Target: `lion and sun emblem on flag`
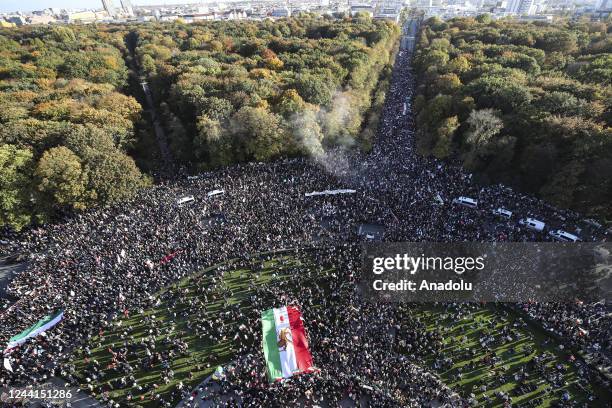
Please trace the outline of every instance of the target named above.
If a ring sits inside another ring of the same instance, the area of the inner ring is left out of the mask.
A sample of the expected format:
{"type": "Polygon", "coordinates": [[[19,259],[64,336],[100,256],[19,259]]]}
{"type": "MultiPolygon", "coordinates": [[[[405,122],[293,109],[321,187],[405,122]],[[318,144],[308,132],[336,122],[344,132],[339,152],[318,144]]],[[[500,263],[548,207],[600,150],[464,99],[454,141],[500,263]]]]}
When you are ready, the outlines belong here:
{"type": "Polygon", "coordinates": [[[291,330],[288,328],[281,328],[277,333],[277,344],[279,348],[279,351],[286,351],[288,345],[293,343],[292,339],[291,330]]]}

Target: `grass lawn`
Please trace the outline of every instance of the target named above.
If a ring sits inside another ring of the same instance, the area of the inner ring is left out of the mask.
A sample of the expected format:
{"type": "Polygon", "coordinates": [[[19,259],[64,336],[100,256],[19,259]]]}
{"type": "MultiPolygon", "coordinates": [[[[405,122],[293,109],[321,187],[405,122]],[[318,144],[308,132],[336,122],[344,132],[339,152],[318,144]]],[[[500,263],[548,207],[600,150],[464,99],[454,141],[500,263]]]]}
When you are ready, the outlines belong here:
{"type": "Polygon", "coordinates": [[[525,324],[515,312],[509,311],[498,305],[481,306],[477,305],[463,306],[463,314],[451,313],[441,306],[423,305],[412,306],[404,313],[407,320],[419,319],[421,325],[416,330],[424,330],[430,337],[441,341],[439,350],[446,358],[453,359],[445,364],[432,351],[420,354],[421,364],[437,372],[443,381],[464,396],[474,393],[480,405],[502,408],[504,401],[496,396],[497,391],[507,393],[512,397],[513,406],[528,406],[549,407],[560,401],[563,390],[568,390],[572,402],[592,406],[607,407],[612,396],[609,390],[580,379],[576,368],[569,360],[571,353],[560,349],[558,343],[539,327],[525,324]],[[547,381],[556,371],[559,364],[563,366],[562,379],[565,383],[558,392],[546,393],[547,381]],[[544,356],[538,369],[530,362],[536,356],[544,356]],[[521,381],[515,378],[522,368],[529,376],[521,381]],[[502,339],[500,332],[505,326],[512,339],[502,339]],[[499,359],[494,362],[483,362],[484,357],[494,355],[499,359]],[[484,344],[480,341],[491,335],[495,336],[489,344],[484,344]],[[600,398],[595,401],[587,401],[589,393],[600,398]],[[486,384],[487,391],[483,393],[480,389],[481,384],[486,384]],[[484,399],[483,394],[491,398],[488,402],[484,399]]]}
{"type": "MultiPolygon", "coordinates": [[[[248,344],[252,339],[233,339],[240,325],[259,325],[259,316],[254,316],[250,299],[251,295],[279,286],[290,277],[308,268],[314,270],[313,265],[308,265],[308,259],[297,259],[290,255],[281,255],[265,261],[254,261],[257,266],[253,269],[225,264],[209,268],[194,276],[187,278],[159,293],[153,306],[143,311],[130,311],[130,315],[112,323],[111,327],[90,342],[90,356],[82,349],[77,351],[74,361],[77,375],[84,389],[91,383],[94,387],[93,395],[100,399],[103,392],[111,399],[123,406],[127,404],[128,391],[132,389],[132,404],[147,407],[159,406],[157,402],[152,400],[153,392],[162,396],[167,401],[178,402],[172,392],[181,381],[191,389],[211,374],[218,365],[223,365],[234,360],[240,345],[248,344]],[[155,339],[155,352],[167,353],[174,348],[169,340],[180,339],[186,343],[187,349],[168,359],[174,375],[166,384],[162,377],[165,370],[160,361],[146,367],[146,348],[140,342],[148,337],[155,339]],[[142,390],[135,393],[129,380],[126,385],[119,383],[122,377],[130,377],[126,373],[109,367],[113,358],[110,349],[116,352],[123,348],[125,340],[129,340],[127,360],[133,368],[132,374],[142,390]],[[197,335],[193,325],[218,319],[225,322],[224,332],[216,337],[203,335],[208,330],[200,330],[201,335],[197,335]],[[226,315],[228,310],[240,311],[250,318],[239,321],[226,315]],[[94,360],[104,373],[103,377],[92,379],[94,360]],[[202,302],[205,312],[194,310],[192,302],[197,299],[202,302]],[[153,390],[153,383],[158,386],[153,390]]],[[[330,270],[316,271],[323,278],[330,270]]]]}
{"type": "MultiPolygon", "coordinates": [[[[232,261],[206,269],[158,293],[143,310],[130,310],[130,315],[112,322],[102,335],[92,339],[89,346],[89,355],[82,349],[77,351],[74,358],[75,374],[85,390],[91,385],[95,397],[112,399],[124,406],[158,407],[160,403],[152,398],[156,393],[167,401],[178,402],[177,385],[181,382],[189,389],[200,383],[219,365],[230,363],[243,353],[241,347],[255,346],[252,338],[234,338],[241,325],[260,327],[259,316],[251,301],[252,295],[270,302],[259,306],[266,308],[279,305],[274,289],[287,293],[315,285],[325,289],[335,270],[318,267],[307,255],[296,259],[293,254],[279,254],[242,263],[232,261]],[[133,368],[130,373],[112,366],[113,356],[109,350],[125,353],[125,360],[133,368]],[[155,354],[161,354],[162,358],[151,360],[147,355],[147,346],[155,354]],[[133,387],[130,375],[136,380],[137,388],[133,387]],[[170,369],[174,375],[164,380],[170,369]],[[225,325],[214,325],[216,320],[222,321],[225,325]],[[170,365],[163,367],[162,361],[168,361],[170,365]],[[132,391],[131,403],[126,399],[132,391]]],[[[429,305],[400,305],[404,319],[397,339],[402,339],[406,331],[415,333],[413,344],[427,337],[427,346],[440,341],[438,350],[409,351],[400,347],[399,351],[415,357],[416,362],[438,373],[442,380],[464,396],[475,394],[481,406],[503,407],[503,401],[494,394],[500,391],[509,393],[513,400],[513,406],[551,406],[561,398],[561,392],[546,393],[547,380],[559,364],[564,365],[562,379],[568,383],[561,388],[570,392],[572,402],[587,403],[591,406],[605,406],[612,396],[609,391],[579,379],[577,370],[568,360],[570,354],[559,349],[559,345],[538,327],[524,326],[516,314],[498,306],[463,305],[462,314],[450,313],[441,306],[429,305]],[[520,382],[513,378],[523,367],[530,376],[522,381],[523,386],[533,388],[519,393],[520,382]],[[436,366],[436,353],[441,352],[453,360],[436,366]],[[540,368],[535,368],[530,361],[536,356],[543,356],[540,368]],[[501,331],[506,327],[513,340],[501,340],[501,331]],[[498,361],[483,363],[484,357],[494,353],[498,361]],[[487,345],[481,345],[480,340],[491,335],[495,338],[487,345]],[[587,400],[589,393],[598,396],[599,400],[594,403],[587,400]],[[479,387],[484,383],[488,390],[483,394],[479,387]],[[484,394],[490,398],[490,402],[485,402],[484,394]]],[[[310,306],[310,313],[315,314],[319,305],[310,306]]]]}

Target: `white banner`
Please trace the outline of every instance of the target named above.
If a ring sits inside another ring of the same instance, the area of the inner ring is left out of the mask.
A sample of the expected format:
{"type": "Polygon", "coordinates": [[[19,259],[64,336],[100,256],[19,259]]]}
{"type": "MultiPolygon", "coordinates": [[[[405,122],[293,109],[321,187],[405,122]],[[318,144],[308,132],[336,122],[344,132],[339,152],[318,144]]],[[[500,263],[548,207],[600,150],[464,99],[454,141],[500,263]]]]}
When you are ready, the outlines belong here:
{"type": "Polygon", "coordinates": [[[348,189],[347,189],[339,189],[335,190],[332,190],[316,191],[304,194],[307,197],[325,195],[349,194],[351,194],[356,192],[356,190],[348,189]]]}
{"type": "Polygon", "coordinates": [[[4,360],[3,364],[4,368],[8,371],[13,372],[12,366],[11,366],[9,358],[5,357],[4,360]]]}

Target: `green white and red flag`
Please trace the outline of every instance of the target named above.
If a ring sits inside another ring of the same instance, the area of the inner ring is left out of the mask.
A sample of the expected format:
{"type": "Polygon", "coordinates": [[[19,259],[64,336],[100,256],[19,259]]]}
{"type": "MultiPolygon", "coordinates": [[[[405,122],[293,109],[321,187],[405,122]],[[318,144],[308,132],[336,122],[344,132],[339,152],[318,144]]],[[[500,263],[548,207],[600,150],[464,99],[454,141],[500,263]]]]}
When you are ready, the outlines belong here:
{"type": "Polygon", "coordinates": [[[262,313],[263,347],[269,381],[273,382],[279,379],[288,378],[298,373],[309,372],[313,370],[313,364],[303,323],[301,312],[296,307],[289,306],[267,310],[262,313]]]}
{"type": "Polygon", "coordinates": [[[58,310],[53,313],[44,317],[35,324],[18,334],[10,338],[8,343],[4,351],[5,354],[12,349],[24,343],[29,339],[35,337],[57,325],[63,318],[63,310],[58,310]]]}

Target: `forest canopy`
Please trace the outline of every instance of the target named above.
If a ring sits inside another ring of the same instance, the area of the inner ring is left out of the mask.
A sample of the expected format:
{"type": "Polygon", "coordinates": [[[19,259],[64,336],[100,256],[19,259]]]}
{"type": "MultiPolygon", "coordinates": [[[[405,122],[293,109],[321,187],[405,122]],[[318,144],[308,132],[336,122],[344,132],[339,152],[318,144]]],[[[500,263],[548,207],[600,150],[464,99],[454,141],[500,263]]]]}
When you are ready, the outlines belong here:
{"type": "Polygon", "coordinates": [[[141,105],[134,97],[127,95],[128,73],[124,58],[124,34],[119,30],[102,27],[57,26],[53,27],[27,27],[0,31],[0,173],[0,226],[10,226],[18,229],[33,222],[44,222],[58,215],[95,206],[112,204],[128,198],[148,182],[128,153],[136,143],[135,124],[141,117],[141,105]]]}
{"type": "Polygon", "coordinates": [[[147,81],[175,161],[195,171],[251,160],[262,161],[303,154],[319,155],[326,146],[352,146],[368,149],[377,126],[399,33],[398,25],[361,16],[339,19],[304,14],[297,17],[272,21],[220,21],[186,25],[182,22],[117,25],[28,26],[0,31],[0,225],[18,229],[34,222],[46,222],[55,217],[101,205],[111,205],[128,198],[151,181],[143,174],[154,170],[149,164],[159,160],[153,129],[141,105],[146,103],[139,81],[147,81]]]}
{"type": "Polygon", "coordinates": [[[537,195],[557,206],[574,209],[589,215],[612,216],[612,131],[610,127],[612,92],[612,27],[609,23],[582,21],[556,24],[520,23],[509,20],[494,21],[481,17],[453,19],[445,22],[432,17],[422,25],[414,63],[419,75],[419,86],[415,104],[417,112],[417,145],[420,153],[441,158],[457,158],[483,182],[500,182],[537,195]]]}
{"type": "Polygon", "coordinates": [[[281,157],[304,154],[318,154],[325,146],[352,145],[368,148],[378,123],[377,113],[384,99],[384,87],[380,81],[387,81],[391,71],[391,57],[399,35],[397,24],[364,17],[336,19],[304,14],[299,17],[272,21],[213,22],[202,24],[147,25],[138,27],[133,33],[138,61],[150,84],[164,120],[171,150],[179,161],[193,168],[206,169],[250,160],[263,161],[281,157]]]}

